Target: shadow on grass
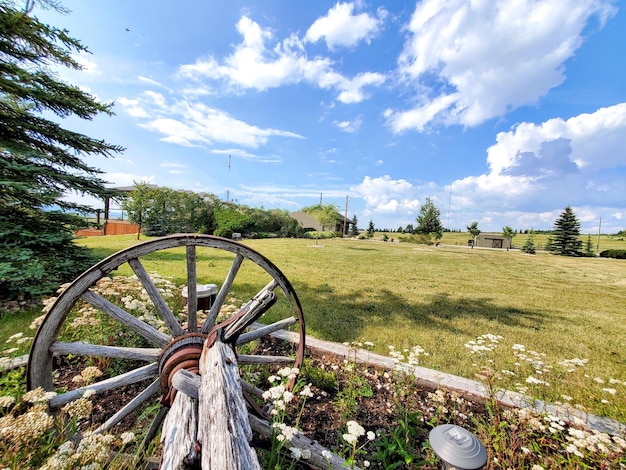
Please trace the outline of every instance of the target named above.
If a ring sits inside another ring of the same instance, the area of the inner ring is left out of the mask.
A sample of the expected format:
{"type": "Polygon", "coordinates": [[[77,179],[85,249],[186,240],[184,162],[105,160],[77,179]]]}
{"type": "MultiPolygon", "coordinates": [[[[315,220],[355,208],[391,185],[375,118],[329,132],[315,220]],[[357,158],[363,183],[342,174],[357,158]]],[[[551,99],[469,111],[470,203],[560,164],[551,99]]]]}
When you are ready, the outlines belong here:
{"type": "Polygon", "coordinates": [[[446,293],[433,294],[426,303],[409,303],[403,298],[387,290],[374,292],[371,287],[355,291],[349,296],[340,296],[335,294],[332,287],[327,284],[314,288],[299,283],[295,288],[302,303],[308,332],[312,331],[322,339],[339,342],[348,342],[362,339],[362,333],[366,326],[397,323],[406,325],[407,319],[415,328],[426,327],[463,335],[469,333],[455,326],[454,320],[463,317],[493,321],[508,326],[540,330],[546,322],[565,321],[552,315],[548,318],[544,312],[495,305],[490,298],[452,298],[446,293]]]}

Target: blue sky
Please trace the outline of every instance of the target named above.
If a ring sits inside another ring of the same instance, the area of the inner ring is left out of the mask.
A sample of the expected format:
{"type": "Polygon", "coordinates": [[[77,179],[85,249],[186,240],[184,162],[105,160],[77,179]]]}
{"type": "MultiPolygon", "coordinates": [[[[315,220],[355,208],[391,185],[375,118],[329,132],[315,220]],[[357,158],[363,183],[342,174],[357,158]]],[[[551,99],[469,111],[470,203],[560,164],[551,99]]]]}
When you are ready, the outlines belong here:
{"type": "Polygon", "coordinates": [[[249,206],[295,210],[318,202],[335,203],[343,214],[348,196],[348,217],[356,215],[363,229],[371,219],[378,228],[394,228],[413,224],[427,196],[440,208],[444,227],[464,230],[474,219],[482,231],[500,231],[505,224],[517,229],[549,229],[566,206],[572,206],[586,233],[596,233],[601,219],[603,234],[626,228],[626,2],[603,0],[456,0],[327,2],[248,1],[64,0],[70,14],[37,9],[32,12],[41,20],[67,29],[92,52],[79,58],[84,71],[59,71],[60,76],[108,102],[115,102],[114,117],[99,117],[89,123],[69,119],[66,126],[125,147],[127,151],[113,159],[89,158],[89,163],[102,169],[111,186],[131,185],[138,181],[214,194],[249,206]]]}

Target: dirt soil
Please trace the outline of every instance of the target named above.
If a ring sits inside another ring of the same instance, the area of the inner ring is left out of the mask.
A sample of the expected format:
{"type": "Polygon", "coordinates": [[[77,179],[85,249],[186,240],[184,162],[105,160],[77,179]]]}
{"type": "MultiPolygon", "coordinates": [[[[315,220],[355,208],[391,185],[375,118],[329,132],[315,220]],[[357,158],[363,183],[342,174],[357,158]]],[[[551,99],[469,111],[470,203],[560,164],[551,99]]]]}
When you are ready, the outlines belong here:
{"type": "MultiPolygon", "coordinates": [[[[418,412],[420,423],[414,427],[412,447],[420,450],[431,426],[427,424],[435,415],[436,407],[429,395],[430,391],[407,385],[399,386],[393,375],[381,370],[347,363],[344,359],[333,356],[314,356],[308,353],[301,375],[305,382],[310,384],[315,397],[307,399],[299,423],[295,423],[309,439],[313,440],[332,451],[337,451],[342,441],[341,435],[345,432],[345,423],[349,420],[355,420],[368,431],[373,431],[380,435],[381,430],[398,426],[398,404],[404,405],[404,412],[418,412]],[[363,380],[355,384],[355,376],[363,380]],[[352,366],[355,372],[349,371],[352,366]]],[[[87,428],[94,428],[110,417],[126,403],[149,385],[149,380],[120,388],[105,394],[96,394],[92,400],[94,404],[91,419],[83,424],[87,428]]],[[[57,365],[56,386],[69,389],[77,387],[71,380],[82,368],[74,361],[65,360],[57,365]]],[[[113,433],[118,434],[127,431],[147,430],[152,419],[139,413],[130,415],[112,429],[113,433]]],[[[458,408],[458,424],[474,413],[483,413],[484,407],[465,401],[458,408]]],[[[271,341],[262,346],[266,351],[271,349],[271,354],[284,354],[286,349],[292,347],[281,342],[271,341]]],[[[301,409],[297,402],[288,413],[295,419],[301,409]]],[[[159,397],[155,397],[153,404],[157,402],[159,397]]]]}

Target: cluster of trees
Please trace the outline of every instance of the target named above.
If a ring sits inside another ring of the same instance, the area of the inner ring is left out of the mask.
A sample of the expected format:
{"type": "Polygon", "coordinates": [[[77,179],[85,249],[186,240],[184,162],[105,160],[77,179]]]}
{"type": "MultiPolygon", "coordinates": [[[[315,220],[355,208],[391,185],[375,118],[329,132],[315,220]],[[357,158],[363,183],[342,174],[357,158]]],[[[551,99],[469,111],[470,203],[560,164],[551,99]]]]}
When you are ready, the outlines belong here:
{"type": "MultiPolygon", "coordinates": [[[[580,224],[571,207],[567,206],[554,223],[553,229],[547,243],[546,250],[554,254],[565,256],[594,256],[590,235],[583,247],[583,242],[580,237],[580,224]]],[[[404,233],[419,234],[425,235],[432,239],[437,240],[441,239],[444,231],[440,218],[440,211],[428,197],[420,209],[420,212],[416,220],[417,224],[415,228],[409,224],[406,229],[398,229],[404,233]]],[[[525,231],[529,236],[521,250],[532,254],[536,253],[535,240],[535,230],[525,231]]],[[[476,220],[466,227],[469,234],[473,237],[474,244],[481,231],[476,220]]],[[[506,225],[502,230],[502,236],[512,239],[519,232],[506,225]]],[[[373,231],[373,225],[371,221],[369,226],[373,231]]]]}
{"type": "Polygon", "coordinates": [[[303,227],[284,210],[267,210],[221,201],[216,195],[205,193],[197,193],[190,191],[178,191],[165,187],[154,188],[144,183],[135,183],[135,189],[122,203],[123,210],[127,211],[130,221],[138,225],[142,233],[153,236],[159,236],[175,233],[205,233],[230,238],[233,233],[256,234],[275,233],[283,237],[297,237],[302,235],[303,227]]]}
{"type": "MultiPolygon", "coordinates": [[[[70,37],[67,32],[42,23],[29,15],[29,11],[16,8],[9,2],[0,0],[0,299],[35,296],[51,292],[61,284],[74,278],[94,262],[90,251],[73,244],[73,231],[85,225],[84,219],[75,213],[88,212],[92,209],[71,203],[62,197],[66,191],[73,191],[103,198],[108,194],[99,170],[85,163],[85,156],[113,156],[123,148],[67,129],[57,123],[58,118],[76,117],[89,120],[101,113],[112,115],[111,104],[101,103],[77,87],[59,80],[53,69],[63,67],[79,70],[82,66],[72,57],[87,50],[79,41],[70,37]],[[48,119],[55,114],[56,120],[48,119]]],[[[32,8],[34,2],[26,2],[27,8],[32,8]]]]}

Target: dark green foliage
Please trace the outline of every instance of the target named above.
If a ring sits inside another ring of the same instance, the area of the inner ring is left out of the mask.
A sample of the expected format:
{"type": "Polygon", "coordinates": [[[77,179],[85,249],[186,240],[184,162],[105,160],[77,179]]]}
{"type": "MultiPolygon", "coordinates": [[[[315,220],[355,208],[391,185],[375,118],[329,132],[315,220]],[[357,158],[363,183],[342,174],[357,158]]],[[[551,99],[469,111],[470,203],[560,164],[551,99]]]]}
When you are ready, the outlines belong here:
{"type": "Polygon", "coordinates": [[[226,238],[232,238],[233,232],[230,228],[226,227],[219,227],[215,230],[214,235],[216,236],[226,238]]]}
{"type": "Polygon", "coordinates": [[[432,237],[428,234],[411,234],[407,236],[398,236],[398,241],[401,242],[420,244],[432,245],[434,243],[432,237]]]}
{"type": "Polygon", "coordinates": [[[610,250],[605,250],[601,252],[600,252],[599,256],[605,258],[626,259],[626,250],[622,249],[608,249],[610,250]]]}
{"type": "Polygon", "coordinates": [[[415,229],[415,233],[422,234],[429,234],[437,240],[442,239],[443,230],[443,226],[440,220],[440,210],[435,205],[431,198],[426,198],[425,203],[421,206],[419,214],[417,218],[417,226],[415,229]]]}
{"type": "Polygon", "coordinates": [[[535,239],[535,232],[532,230],[530,230],[528,236],[528,237],[525,243],[521,249],[524,252],[528,254],[536,254],[535,239]]]}
{"type": "Polygon", "coordinates": [[[481,232],[481,231],[478,227],[478,223],[477,221],[473,221],[467,228],[468,233],[470,233],[474,239],[475,241],[476,237],[478,237],[481,232]]]}
{"type": "Polygon", "coordinates": [[[372,220],[370,220],[368,226],[367,232],[367,236],[368,238],[372,238],[373,237],[375,232],[375,228],[374,224],[372,220]]]}
{"type": "Polygon", "coordinates": [[[579,237],[580,233],[580,223],[577,219],[572,209],[568,206],[555,222],[554,227],[553,249],[551,250],[555,254],[565,256],[582,256],[582,241],[579,237]]]}
{"type": "MultiPolygon", "coordinates": [[[[0,287],[0,297],[5,298],[34,297],[54,292],[60,284],[72,280],[97,261],[92,255],[90,250],[77,246],[72,242],[73,234],[67,227],[68,214],[60,212],[45,212],[17,210],[12,214],[8,211],[3,211],[0,215],[0,287]]],[[[82,219],[77,217],[76,227],[82,219]]]]}
{"type": "Polygon", "coordinates": [[[585,256],[590,257],[594,257],[595,253],[593,249],[593,243],[592,245],[591,235],[588,235],[587,239],[585,243],[585,256]]]}
{"type": "Polygon", "coordinates": [[[277,233],[284,237],[301,237],[303,229],[300,224],[285,211],[277,210],[267,210],[229,203],[222,202],[214,194],[196,193],[189,191],[178,191],[165,187],[152,187],[144,183],[135,183],[135,190],[123,201],[122,208],[128,212],[130,221],[139,225],[141,231],[150,236],[159,236],[176,233],[203,233],[212,234],[221,229],[244,234],[255,237],[277,233]]]}
{"type": "Polygon", "coordinates": [[[90,120],[99,113],[111,114],[111,104],[102,104],[78,88],[60,81],[48,67],[57,65],[80,70],[80,66],[71,56],[76,53],[86,52],[86,48],[66,32],[44,24],[4,2],[0,2],[0,248],[0,298],[12,298],[50,293],[61,283],[72,279],[93,261],[87,251],[74,245],[72,241],[72,231],[85,225],[81,219],[73,214],[91,209],[62,199],[64,192],[71,191],[102,197],[109,194],[99,177],[100,171],[84,162],[83,157],[91,155],[111,156],[122,148],[63,128],[57,123],[44,117],[45,113],[53,113],[59,118],[74,116],[90,120]]]}
{"type": "Polygon", "coordinates": [[[351,226],[350,233],[351,236],[357,236],[359,235],[358,224],[358,220],[356,215],[354,215],[352,219],[353,225],[351,226]]]}

